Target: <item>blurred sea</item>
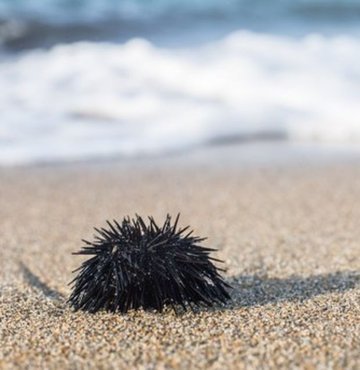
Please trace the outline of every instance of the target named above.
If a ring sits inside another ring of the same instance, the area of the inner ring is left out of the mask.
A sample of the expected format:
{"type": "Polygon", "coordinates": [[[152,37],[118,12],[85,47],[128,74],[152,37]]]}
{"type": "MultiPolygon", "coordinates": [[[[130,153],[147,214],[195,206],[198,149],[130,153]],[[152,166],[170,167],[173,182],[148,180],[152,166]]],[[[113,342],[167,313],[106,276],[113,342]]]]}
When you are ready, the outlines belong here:
{"type": "Polygon", "coordinates": [[[159,155],[217,142],[259,140],[331,143],[360,146],[360,0],[78,0],[0,0],[0,165],[7,165],[126,156],[159,155]]]}

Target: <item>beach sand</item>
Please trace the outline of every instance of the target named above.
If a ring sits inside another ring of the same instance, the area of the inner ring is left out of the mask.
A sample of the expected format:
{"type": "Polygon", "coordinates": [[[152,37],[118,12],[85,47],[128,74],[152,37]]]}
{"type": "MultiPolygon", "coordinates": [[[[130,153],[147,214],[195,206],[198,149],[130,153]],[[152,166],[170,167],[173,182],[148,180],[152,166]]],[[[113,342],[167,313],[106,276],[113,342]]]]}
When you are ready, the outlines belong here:
{"type": "Polygon", "coordinates": [[[105,166],[88,165],[0,169],[0,323],[1,327],[0,368],[83,369],[158,369],[173,368],[196,369],[256,369],[279,368],[355,369],[360,367],[360,163],[329,164],[306,166],[282,166],[232,167],[150,165],[113,163],[105,166]],[[181,226],[191,225],[197,235],[207,236],[206,246],[218,248],[217,257],[224,260],[227,268],[225,277],[233,286],[231,293],[233,301],[226,306],[177,316],[169,310],[162,314],[142,311],[121,314],[73,312],[65,303],[70,291],[67,283],[73,278],[72,271],[82,262],[82,257],[70,255],[82,247],[81,238],[92,239],[94,226],[104,226],[106,219],[119,219],[128,214],[153,215],[160,223],[167,213],[174,214],[181,212],[181,226]]]}

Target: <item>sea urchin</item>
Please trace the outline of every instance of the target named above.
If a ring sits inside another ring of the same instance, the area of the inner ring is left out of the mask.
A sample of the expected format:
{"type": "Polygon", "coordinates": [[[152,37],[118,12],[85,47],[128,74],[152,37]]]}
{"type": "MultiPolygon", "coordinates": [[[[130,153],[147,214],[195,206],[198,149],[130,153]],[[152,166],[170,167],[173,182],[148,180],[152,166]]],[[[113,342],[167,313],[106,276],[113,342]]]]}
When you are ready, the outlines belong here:
{"type": "Polygon", "coordinates": [[[209,252],[216,251],[199,245],[205,238],[192,236],[192,231],[188,232],[189,226],[184,228],[178,228],[179,214],[173,225],[169,214],[161,228],[156,223],[151,216],[147,225],[140,216],[136,215],[136,219],[124,218],[121,224],[115,221],[111,223],[107,221],[109,228],[94,229],[98,232],[93,242],[85,241],[86,245],[80,251],[73,254],[91,255],[91,259],[85,260],[78,269],[79,273],[71,283],[73,290],[68,302],[77,310],[80,309],[91,312],[102,310],[126,312],[130,309],[153,309],[161,311],[165,305],[170,305],[177,312],[176,306],[180,305],[186,310],[187,304],[191,307],[204,305],[210,307],[217,303],[225,303],[230,297],[226,289],[230,286],[220,276],[217,268],[213,265],[212,260],[222,262],[209,256],[209,252]]]}

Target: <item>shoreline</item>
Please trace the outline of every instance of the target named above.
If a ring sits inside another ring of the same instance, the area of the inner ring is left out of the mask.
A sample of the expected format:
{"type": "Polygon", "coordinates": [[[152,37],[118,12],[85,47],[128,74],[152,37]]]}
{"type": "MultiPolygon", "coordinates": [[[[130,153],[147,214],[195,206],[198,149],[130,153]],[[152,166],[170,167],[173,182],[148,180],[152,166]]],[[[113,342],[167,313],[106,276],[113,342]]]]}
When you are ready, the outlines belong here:
{"type": "Polygon", "coordinates": [[[43,161],[21,164],[0,164],[0,172],[35,168],[57,168],[61,169],[72,168],[88,168],[100,166],[107,167],[116,166],[135,167],[148,166],[169,167],[173,166],[190,167],[202,166],[211,167],[242,167],[246,168],[269,167],[317,166],[337,164],[360,163],[360,149],[357,144],[352,145],[340,144],[329,144],[274,141],[251,141],[246,143],[230,142],[215,143],[166,153],[152,154],[146,154],[129,157],[118,156],[92,157],[85,159],[78,159],[43,161]]]}

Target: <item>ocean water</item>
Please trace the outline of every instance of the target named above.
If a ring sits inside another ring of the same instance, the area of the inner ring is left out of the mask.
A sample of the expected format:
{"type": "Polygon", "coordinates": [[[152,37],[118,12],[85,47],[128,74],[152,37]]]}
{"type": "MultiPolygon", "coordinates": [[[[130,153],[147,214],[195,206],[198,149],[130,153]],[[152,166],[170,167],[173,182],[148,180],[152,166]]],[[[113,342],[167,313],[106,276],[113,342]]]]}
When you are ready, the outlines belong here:
{"type": "Polygon", "coordinates": [[[11,165],[149,155],[161,155],[226,141],[243,143],[250,140],[306,142],[360,146],[360,1],[342,0],[286,0],[268,1],[230,0],[222,2],[211,0],[178,1],[174,0],[127,0],[123,1],[107,0],[68,1],[64,0],[0,0],[0,165],[11,165]]]}

